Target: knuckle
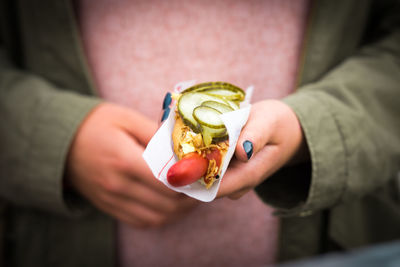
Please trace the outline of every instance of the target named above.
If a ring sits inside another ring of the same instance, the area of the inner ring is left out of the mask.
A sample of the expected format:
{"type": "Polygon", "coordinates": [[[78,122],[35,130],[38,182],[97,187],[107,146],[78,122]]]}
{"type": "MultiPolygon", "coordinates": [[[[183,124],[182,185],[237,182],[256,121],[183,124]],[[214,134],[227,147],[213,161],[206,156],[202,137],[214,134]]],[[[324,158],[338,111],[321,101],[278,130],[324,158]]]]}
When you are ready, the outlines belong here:
{"type": "Polygon", "coordinates": [[[175,203],[168,203],[165,208],[168,214],[173,214],[171,215],[179,213],[180,209],[180,207],[175,203]]]}
{"type": "Polygon", "coordinates": [[[133,166],[135,156],[134,152],[130,149],[122,148],[118,148],[120,149],[115,149],[109,157],[108,159],[111,167],[116,170],[125,171],[131,169],[132,164],[133,166]]]}
{"type": "Polygon", "coordinates": [[[121,184],[120,180],[114,177],[106,177],[101,180],[101,185],[104,190],[108,192],[115,193],[120,192],[122,188],[122,184],[121,184]]]}
{"type": "Polygon", "coordinates": [[[104,206],[107,210],[113,205],[114,201],[113,197],[107,192],[100,192],[98,195],[97,199],[100,205],[104,206]]]}
{"type": "Polygon", "coordinates": [[[114,157],[112,165],[115,169],[126,172],[132,165],[131,157],[129,157],[123,153],[119,153],[114,157]]]}
{"type": "Polygon", "coordinates": [[[151,210],[138,204],[132,203],[133,204],[129,206],[126,212],[127,212],[127,217],[134,218],[138,222],[136,223],[140,223],[142,228],[154,228],[159,227],[167,223],[168,219],[168,214],[162,212],[151,210]]]}
{"type": "Polygon", "coordinates": [[[163,200],[161,206],[160,204],[161,212],[163,212],[166,214],[172,214],[178,211],[179,209],[179,205],[180,201],[176,198],[172,197],[164,199],[163,200]]]}
{"type": "Polygon", "coordinates": [[[150,226],[155,227],[159,227],[165,224],[166,224],[167,220],[167,217],[163,216],[154,216],[156,217],[152,218],[149,224],[150,226]]]}

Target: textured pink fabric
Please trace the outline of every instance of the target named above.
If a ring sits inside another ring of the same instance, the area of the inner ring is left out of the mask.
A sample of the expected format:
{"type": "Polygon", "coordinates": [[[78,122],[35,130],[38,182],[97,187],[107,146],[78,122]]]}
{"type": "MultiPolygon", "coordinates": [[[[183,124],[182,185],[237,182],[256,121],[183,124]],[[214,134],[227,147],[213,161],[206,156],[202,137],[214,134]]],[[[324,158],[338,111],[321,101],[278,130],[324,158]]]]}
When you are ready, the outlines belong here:
{"type": "MultiPolygon", "coordinates": [[[[307,12],[308,0],[209,0],[195,1],[173,0],[100,0],[96,1],[79,0],[77,5],[84,45],[99,94],[106,99],[137,109],[153,119],[159,119],[163,98],[176,82],[195,79],[199,82],[220,80],[230,82],[244,88],[251,84],[255,86],[254,101],[267,98],[280,98],[290,93],[294,88],[298,62],[307,12]]],[[[251,192],[238,201],[224,199],[201,205],[181,221],[158,229],[146,230],[131,229],[122,223],[118,224],[119,257],[121,266],[260,266],[275,261],[279,220],[271,215],[273,209],[263,203],[251,192]]]]}

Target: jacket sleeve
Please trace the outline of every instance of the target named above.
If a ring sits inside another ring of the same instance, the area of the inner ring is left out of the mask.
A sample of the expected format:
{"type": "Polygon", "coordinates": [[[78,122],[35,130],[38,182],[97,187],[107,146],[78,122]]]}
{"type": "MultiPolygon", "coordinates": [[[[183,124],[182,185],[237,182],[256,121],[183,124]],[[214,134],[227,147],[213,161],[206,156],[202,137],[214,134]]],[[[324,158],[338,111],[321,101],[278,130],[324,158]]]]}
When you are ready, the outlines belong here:
{"type": "Polygon", "coordinates": [[[277,208],[277,214],[284,216],[304,215],[348,201],[357,199],[389,183],[400,169],[400,32],[398,28],[392,28],[390,33],[383,38],[365,47],[336,67],[316,82],[304,86],[283,100],[295,111],[302,126],[311,157],[311,164],[284,168],[269,178],[255,190],[264,200],[277,208]]]}
{"type": "Polygon", "coordinates": [[[67,204],[63,190],[63,180],[64,166],[69,146],[79,125],[92,108],[99,103],[98,99],[77,94],[56,86],[37,76],[14,69],[7,61],[5,52],[1,50],[0,61],[0,161],[1,166],[0,183],[0,197],[13,204],[61,213],[69,213],[73,210],[67,204]]]}

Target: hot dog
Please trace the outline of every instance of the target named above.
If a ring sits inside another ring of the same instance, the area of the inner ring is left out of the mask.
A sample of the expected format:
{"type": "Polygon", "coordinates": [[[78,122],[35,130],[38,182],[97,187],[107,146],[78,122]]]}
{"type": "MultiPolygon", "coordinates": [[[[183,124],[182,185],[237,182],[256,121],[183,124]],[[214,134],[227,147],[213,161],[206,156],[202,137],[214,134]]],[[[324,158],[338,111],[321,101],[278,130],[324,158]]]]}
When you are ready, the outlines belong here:
{"type": "Polygon", "coordinates": [[[223,113],[233,111],[239,108],[238,103],[244,99],[244,92],[239,88],[230,84],[221,82],[211,82],[196,85],[175,96],[178,102],[175,115],[175,125],[172,133],[173,149],[179,160],[167,171],[167,182],[173,186],[184,186],[199,180],[208,190],[219,177],[223,160],[229,146],[228,136],[225,126],[218,116],[223,113]]]}
{"type": "Polygon", "coordinates": [[[178,157],[179,161],[170,168],[167,173],[167,181],[174,186],[182,186],[190,184],[198,180],[208,188],[210,188],[219,175],[222,161],[228,147],[228,140],[221,141],[215,144],[205,146],[202,136],[191,131],[189,127],[185,125],[179,115],[177,115],[173,133],[174,152],[178,157]]]}

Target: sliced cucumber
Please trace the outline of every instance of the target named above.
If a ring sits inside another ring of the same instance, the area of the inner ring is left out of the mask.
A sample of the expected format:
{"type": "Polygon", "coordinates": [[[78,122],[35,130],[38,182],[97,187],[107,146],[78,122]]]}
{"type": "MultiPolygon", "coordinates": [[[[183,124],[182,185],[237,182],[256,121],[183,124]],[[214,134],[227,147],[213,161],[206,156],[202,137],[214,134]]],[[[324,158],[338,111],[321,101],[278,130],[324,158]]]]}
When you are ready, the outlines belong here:
{"type": "Polygon", "coordinates": [[[220,118],[220,116],[222,113],[215,109],[207,106],[201,106],[194,109],[194,118],[198,121],[201,126],[201,132],[203,137],[203,141],[206,146],[209,146],[213,141],[220,140],[225,140],[228,136],[227,131],[225,126],[220,118]]]}
{"type": "Polygon", "coordinates": [[[181,92],[182,93],[194,92],[199,91],[206,90],[211,88],[215,88],[215,83],[213,82],[207,82],[203,83],[197,84],[186,89],[181,92]]]}
{"type": "Polygon", "coordinates": [[[203,83],[197,84],[192,86],[188,88],[181,92],[183,93],[199,91],[203,91],[213,89],[224,88],[232,86],[234,87],[235,86],[228,83],[222,82],[205,82],[203,83]]]}
{"type": "Polygon", "coordinates": [[[214,101],[223,104],[227,103],[225,100],[218,97],[196,92],[191,92],[187,93],[183,93],[179,99],[177,107],[178,111],[184,122],[187,125],[194,131],[198,133],[201,129],[200,130],[199,124],[193,116],[193,112],[196,107],[201,106],[202,103],[208,101],[214,101]]]}
{"type": "Polygon", "coordinates": [[[222,113],[215,109],[207,106],[200,106],[195,108],[193,112],[193,116],[196,121],[202,125],[212,128],[217,129],[224,128],[225,126],[223,122],[220,117],[222,113]]]}
{"type": "Polygon", "coordinates": [[[234,101],[230,100],[226,100],[227,104],[234,110],[238,110],[240,107],[238,103],[234,101]]]}
{"type": "Polygon", "coordinates": [[[205,146],[209,146],[212,142],[213,141],[221,141],[227,139],[228,136],[227,131],[225,127],[224,128],[216,129],[212,128],[202,125],[202,129],[201,132],[203,137],[203,141],[205,145],[205,146]]]}
{"type": "Polygon", "coordinates": [[[243,101],[244,99],[244,93],[240,92],[241,91],[236,91],[229,89],[214,89],[210,90],[204,91],[204,93],[214,96],[223,98],[224,99],[236,101],[243,101]]]}
{"type": "Polygon", "coordinates": [[[222,82],[209,82],[195,85],[183,91],[180,95],[177,106],[178,111],[184,122],[188,126],[196,133],[202,132],[204,144],[207,146],[213,142],[218,142],[228,138],[226,127],[220,117],[222,113],[230,112],[239,109],[239,103],[244,100],[245,92],[241,89],[231,84],[222,82]]]}
{"type": "Polygon", "coordinates": [[[204,131],[203,129],[202,133],[203,141],[205,146],[209,146],[212,142],[213,137],[212,136],[208,131],[204,131]]]}
{"type": "Polygon", "coordinates": [[[205,93],[216,96],[226,99],[237,101],[242,101],[244,100],[245,92],[240,88],[236,86],[229,83],[223,82],[205,82],[207,83],[202,83],[198,84],[186,89],[181,93],[194,92],[200,92],[205,93]]]}
{"type": "Polygon", "coordinates": [[[202,103],[201,106],[205,106],[216,109],[217,110],[222,113],[230,112],[234,110],[234,109],[227,105],[219,102],[211,101],[206,101],[202,103]]]}

